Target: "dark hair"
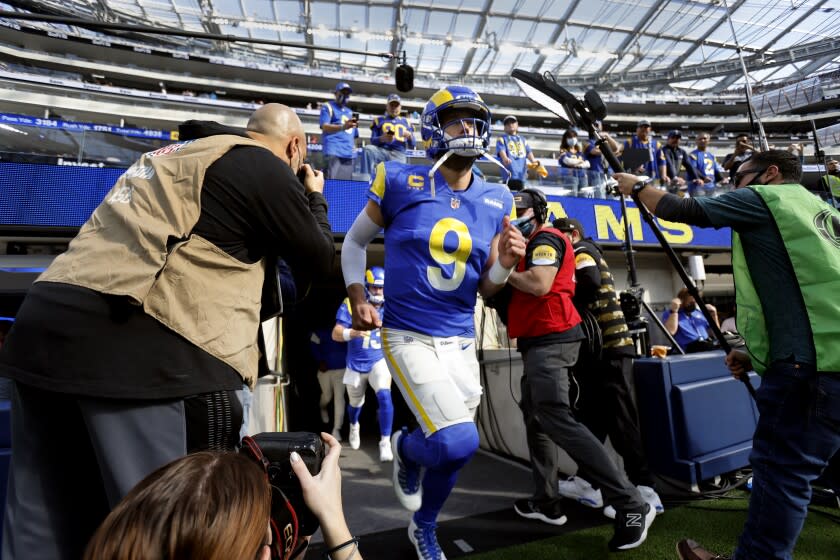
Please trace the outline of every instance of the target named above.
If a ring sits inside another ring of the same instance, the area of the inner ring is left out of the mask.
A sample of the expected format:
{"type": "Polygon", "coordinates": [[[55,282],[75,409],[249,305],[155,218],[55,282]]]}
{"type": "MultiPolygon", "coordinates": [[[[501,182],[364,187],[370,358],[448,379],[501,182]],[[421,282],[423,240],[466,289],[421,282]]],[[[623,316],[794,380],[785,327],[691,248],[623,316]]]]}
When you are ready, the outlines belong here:
{"type": "Polygon", "coordinates": [[[785,183],[799,183],[802,176],[802,166],[799,157],[785,150],[769,150],[764,152],[755,152],[746,162],[752,162],[756,168],[766,168],[773,164],[779,169],[782,179],[785,183]]]}
{"type": "Polygon", "coordinates": [[[108,516],[89,542],[84,556],[85,560],[113,559],[128,560],[184,560],[198,557],[207,560],[247,559],[256,558],[267,537],[271,500],[271,493],[267,477],[251,458],[231,452],[199,452],[173,461],[150,474],[131,490],[108,516]]]}

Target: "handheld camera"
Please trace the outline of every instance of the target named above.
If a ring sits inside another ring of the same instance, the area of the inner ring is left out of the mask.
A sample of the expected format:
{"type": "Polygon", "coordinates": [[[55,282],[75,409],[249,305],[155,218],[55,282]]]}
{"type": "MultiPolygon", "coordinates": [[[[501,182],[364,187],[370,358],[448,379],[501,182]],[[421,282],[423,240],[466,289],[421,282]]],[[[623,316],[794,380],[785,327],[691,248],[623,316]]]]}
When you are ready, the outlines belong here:
{"type": "Polygon", "coordinates": [[[298,453],[311,474],[316,475],[320,470],[325,453],[324,443],[317,434],[305,432],[268,432],[244,438],[240,452],[253,459],[266,473],[271,489],[271,513],[270,524],[273,538],[271,548],[272,560],[285,560],[295,557],[302,551],[306,544],[302,537],[311,536],[319,527],[318,520],[305,504],[300,483],[291,468],[290,456],[293,451],[298,453]]]}

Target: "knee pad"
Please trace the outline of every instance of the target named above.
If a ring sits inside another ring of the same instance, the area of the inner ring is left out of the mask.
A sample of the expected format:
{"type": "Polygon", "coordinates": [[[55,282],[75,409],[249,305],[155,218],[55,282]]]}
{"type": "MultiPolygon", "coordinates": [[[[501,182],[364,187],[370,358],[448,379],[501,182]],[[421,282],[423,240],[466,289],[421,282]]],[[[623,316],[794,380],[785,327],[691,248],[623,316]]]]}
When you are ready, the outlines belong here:
{"type": "Polygon", "coordinates": [[[415,431],[406,440],[403,447],[408,457],[413,461],[427,468],[458,468],[467,462],[479,447],[479,439],[477,427],[473,422],[465,422],[449,426],[437,431],[428,437],[423,437],[419,430],[415,431]]]}

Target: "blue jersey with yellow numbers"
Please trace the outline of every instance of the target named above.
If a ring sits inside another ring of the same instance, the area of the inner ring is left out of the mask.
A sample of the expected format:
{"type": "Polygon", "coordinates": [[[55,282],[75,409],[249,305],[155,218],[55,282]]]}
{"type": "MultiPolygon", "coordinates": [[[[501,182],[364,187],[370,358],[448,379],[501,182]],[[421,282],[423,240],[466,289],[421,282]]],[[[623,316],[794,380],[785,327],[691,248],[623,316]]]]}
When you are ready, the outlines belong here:
{"type": "MultiPolygon", "coordinates": [[[[364,331],[364,336],[349,339],[347,346],[346,367],[361,373],[369,373],[376,362],[383,359],[383,354],[379,328],[369,331],[364,331]]],[[[351,328],[352,322],[352,314],[349,299],[345,298],[337,311],[336,322],[346,328],[351,328]]]]}
{"type": "MultiPolygon", "coordinates": [[[[340,130],[332,133],[322,132],[322,145],[324,155],[328,155],[346,158],[354,158],[356,154],[355,151],[355,139],[359,136],[358,128],[352,128],[345,130],[340,130]]],[[[340,107],[335,101],[327,101],[322,105],[319,122],[319,126],[326,124],[335,124],[342,125],[352,118],[353,112],[350,108],[345,105],[340,107]]]]}
{"type": "Polygon", "coordinates": [[[387,303],[383,319],[383,327],[414,331],[433,336],[474,336],[473,316],[480,277],[489,256],[491,240],[501,232],[503,217],[512,213],[513,197],[504,185],[486,183],[475,175],[469,188],[463,191],[452,191],[439,171],[435,176],[436,197],[431,197],[429,165],[409,165],[391,161],[379,164],[367,197],[380,206],[385,223],[385,295],[387,303]]]}
{"type": "Polygon", "coordinates": [[[496,155],[498,156],[501,152],[505,152],[512,162],[508,168],[511,173],[511,179],[522,180],[526,178],[527,173],[526,169],[527,161],[527,155],[532,152],[530,147],[522,136],[504,134],[497,139],[496,155]]]}
{"type": "Polygon", "coordinates": [[[696,171],[699,177],[705,179],[711,180],[702,186],[703,189],[710,190],[715,188],[716,184],[716,176],[722,177],[724,172],[723,168],[718,164],[715,158],[711,153],[700,149],[696,149],[689,153],[689,161],[696,171]]]}
{"type": "Polygon", "coordinates": [[[387,115],[376,117],[371,125],[371,143],[390,150],[405,152],[407,148],[415,148],[414,132],[413,128],[406,118],[402,117],[393,117],[387,115]],[[393,139],[389,142],[385,141],[389,132],[393,132],[393,139]],[[411,135],[407,140],[404,136],[405,132],[409,132],[411,135]]]}

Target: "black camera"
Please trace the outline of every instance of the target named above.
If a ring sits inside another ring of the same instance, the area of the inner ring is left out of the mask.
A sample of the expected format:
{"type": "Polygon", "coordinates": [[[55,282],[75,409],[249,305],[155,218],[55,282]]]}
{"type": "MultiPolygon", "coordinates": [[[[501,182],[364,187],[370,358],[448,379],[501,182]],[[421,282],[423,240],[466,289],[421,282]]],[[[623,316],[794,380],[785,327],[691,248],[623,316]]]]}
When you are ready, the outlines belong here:
{"type": "Polygon", "coordinates": [[[302,489],[298,480],[291,468],[290,458],[291,452],[297,452],[312,475],[318,475],[325,453],[324,443],[317,434],[306,432],[267,432],[244,438],[240,451],[255,460],[266,473],[271,489],[271,515],[270,524],[273,535],[272,560],[284,560],[296,556],[303,548],[302,537],[310,536],[319,528],[319,521],[304,502],[302,489]]]}

